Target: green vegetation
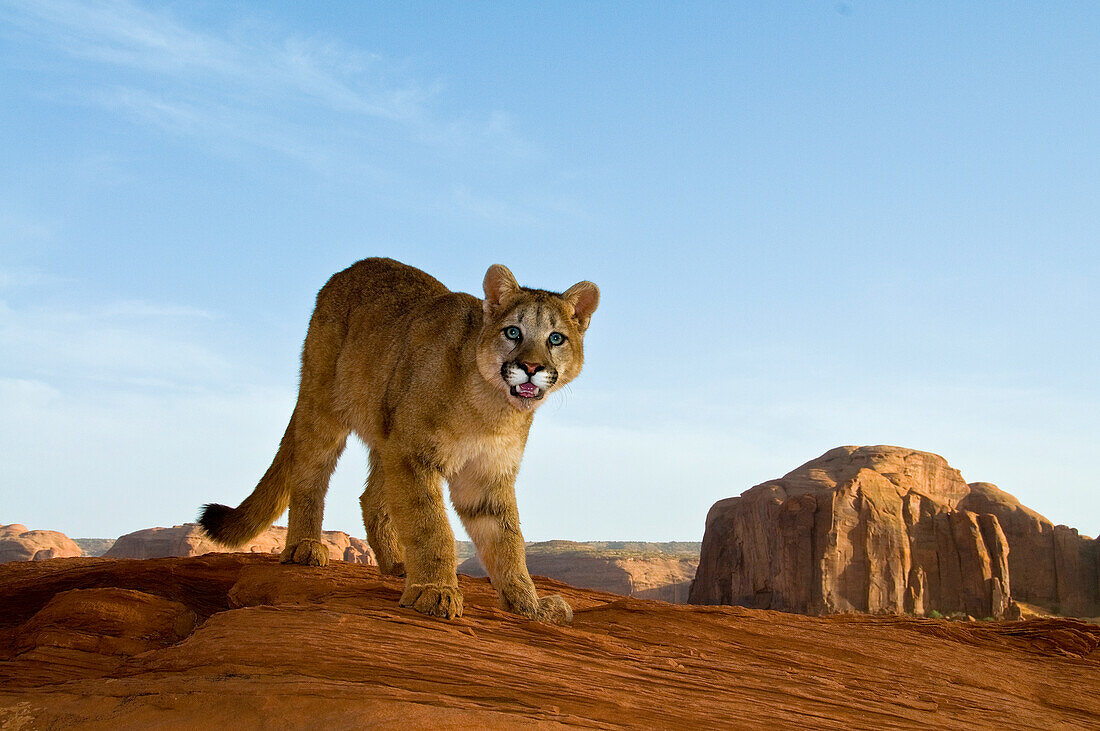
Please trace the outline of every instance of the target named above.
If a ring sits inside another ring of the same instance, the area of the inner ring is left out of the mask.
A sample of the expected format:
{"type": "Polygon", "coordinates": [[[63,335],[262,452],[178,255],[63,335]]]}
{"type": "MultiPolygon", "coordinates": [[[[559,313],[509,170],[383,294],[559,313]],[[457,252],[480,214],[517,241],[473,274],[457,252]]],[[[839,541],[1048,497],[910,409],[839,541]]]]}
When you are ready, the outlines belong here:
{"type": "Polygon", "coordinates": [[[934,619],[943,619],[944,615],[937,610],[934,609],[926,614],[926,617],[934,619]]]}

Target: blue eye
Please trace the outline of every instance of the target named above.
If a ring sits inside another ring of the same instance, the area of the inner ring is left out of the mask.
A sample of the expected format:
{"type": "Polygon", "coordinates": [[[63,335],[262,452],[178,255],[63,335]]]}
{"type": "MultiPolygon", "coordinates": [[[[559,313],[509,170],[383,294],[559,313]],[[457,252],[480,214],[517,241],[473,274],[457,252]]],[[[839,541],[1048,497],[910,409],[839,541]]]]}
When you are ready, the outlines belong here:
{"type": "Polygon", "coordinates": [[[519,328],[515,326],[510,326],[505,328],[503,332],[504,335],[507,339],[516,341],[521,340],[522,334],[519,328]]]}
{"type": "Polygon", "coordinates": [[[548,338],[548,343],[552,346],[559,346],[565,342],[565,336],[558,332],[552,332],[548,338]]]}

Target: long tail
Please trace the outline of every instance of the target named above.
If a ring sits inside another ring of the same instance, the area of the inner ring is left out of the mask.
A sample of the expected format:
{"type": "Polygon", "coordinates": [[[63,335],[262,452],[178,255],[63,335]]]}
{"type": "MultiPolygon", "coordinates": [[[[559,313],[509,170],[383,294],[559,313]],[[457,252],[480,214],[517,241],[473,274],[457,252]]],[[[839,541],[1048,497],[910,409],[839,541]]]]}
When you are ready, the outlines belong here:
{"type": "Polygon", "coordinates": [[[274,460],[251,494],[236,508],[218,504],[207,504],[203,506],[198,522],[209,537],[227,547],[236,548],[248,543],[269,527],[289,506],[291,491],[291,471],[293,459],[295,422],[297,418],[296,410],[284,434],[274,460]]]}

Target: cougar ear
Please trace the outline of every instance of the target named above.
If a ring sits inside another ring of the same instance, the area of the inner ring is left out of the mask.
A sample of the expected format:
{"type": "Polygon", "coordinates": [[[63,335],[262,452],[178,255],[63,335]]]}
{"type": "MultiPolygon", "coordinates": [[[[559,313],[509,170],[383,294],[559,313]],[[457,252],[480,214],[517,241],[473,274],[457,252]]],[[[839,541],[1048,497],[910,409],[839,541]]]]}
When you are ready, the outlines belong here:
{"type": "Polygon", "coordinates": [[[493,264],[487,271],[483,283],[485,298],[483,302],[483,310],[488,317],[495,313],[507,300],[520,291],[520,286],[510,270],[502,264],[493,264]]]}
{"type": "Polygon", "coordinates": [[[598,286],[589,281],[581,281],[571,287],[561,296],[574,307],[574,316],[582,330],[587,329],[591,316],[598,307],[600,296],[598,286]]]}

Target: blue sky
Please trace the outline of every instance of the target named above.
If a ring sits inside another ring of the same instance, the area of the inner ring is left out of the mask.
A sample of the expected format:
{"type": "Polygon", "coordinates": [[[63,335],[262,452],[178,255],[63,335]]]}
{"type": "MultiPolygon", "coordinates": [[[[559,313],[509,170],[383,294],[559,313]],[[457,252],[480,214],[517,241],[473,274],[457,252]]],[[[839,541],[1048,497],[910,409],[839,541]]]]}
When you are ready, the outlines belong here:
{"type": "MultiPolygon", "coordinates": [[[[603,298],[586,341],[586,373],[537,417],[517,490],[527,538],[700,540],[708,507],[843,444],[894,444],[940,453],[970,481],[993,481],[1048,517],[1094,536],[1100,528],[1095,472],[1100,414],[1100,253],[1100,9],[1093,3],[967,5],[948,3],[486,4],[3,2],[0,9],[0,521],[101,537],[192,520],[201,502],[242,500],[270,462],[295,398],[298,353],[315,294],[328,276],[364,256],[388,255],[424,269],[454,289],[477,292],[488,264],[503,262],[527,285],[559,289],[585,278],[599,283],[603,298]]],[[[327,502],[326,527],[362,534],[357,502],[366,453],[352,446],[341,461],[327,502]]]]}

